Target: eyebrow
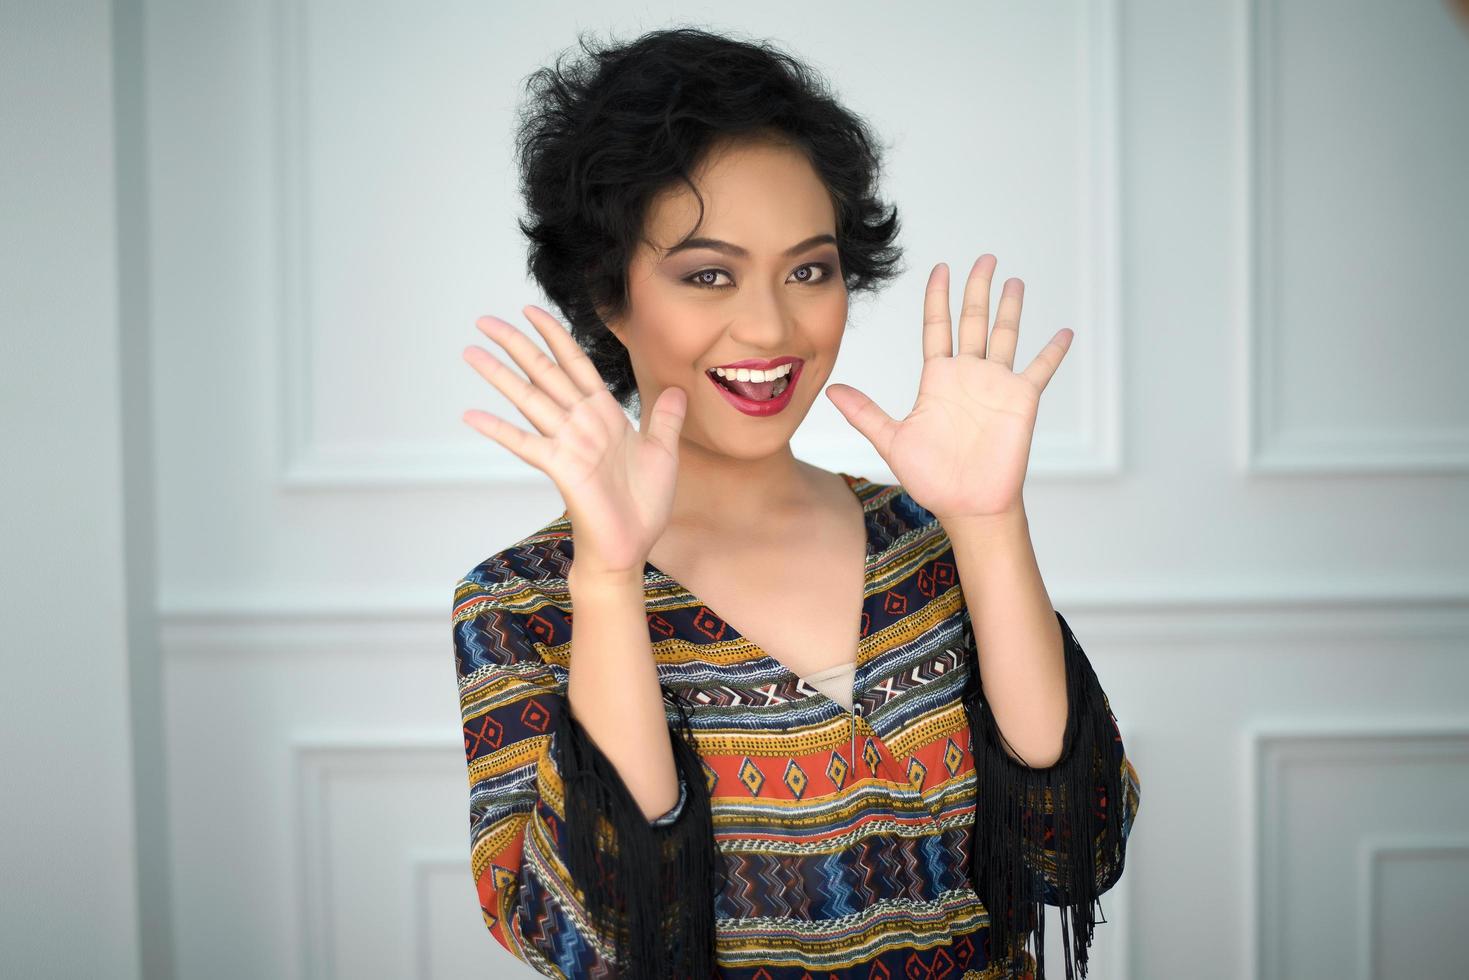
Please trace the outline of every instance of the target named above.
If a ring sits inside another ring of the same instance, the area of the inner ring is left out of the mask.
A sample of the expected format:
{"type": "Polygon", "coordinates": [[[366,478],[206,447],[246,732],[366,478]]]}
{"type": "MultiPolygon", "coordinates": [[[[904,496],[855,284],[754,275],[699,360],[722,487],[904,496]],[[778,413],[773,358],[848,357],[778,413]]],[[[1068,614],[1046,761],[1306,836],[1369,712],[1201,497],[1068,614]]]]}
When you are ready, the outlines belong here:
{"type": "MultiPolygon", "coordinates": [[[[665,251],[664,258],[689,249],[704,248],[748,258],[749,252],[744,248],[722,240],[704,237],[695,237],[673,246],[665,251]]],[[[826,243],[837,244],[833,234],[823,233],[808,238],[784,251],[784,256],[791,256],[817,245],[826,243]]]]}

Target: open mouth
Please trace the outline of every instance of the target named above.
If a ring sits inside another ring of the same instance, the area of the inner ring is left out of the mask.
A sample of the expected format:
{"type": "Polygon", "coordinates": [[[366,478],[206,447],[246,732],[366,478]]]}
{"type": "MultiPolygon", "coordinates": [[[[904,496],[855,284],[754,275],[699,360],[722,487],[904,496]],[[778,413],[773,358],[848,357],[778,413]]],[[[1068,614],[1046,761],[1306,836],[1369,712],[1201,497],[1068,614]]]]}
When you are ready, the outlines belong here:
{"type": "Polygon", "coordinates": [[[731,378],[721,377],[711,370],[708,374],[713,382],[738,396],[753,401],[768,401],[776,399],[786,392],[794,376],[794,370],[773,380],[760,382],[748,381],[740,381],[731,378]]]}

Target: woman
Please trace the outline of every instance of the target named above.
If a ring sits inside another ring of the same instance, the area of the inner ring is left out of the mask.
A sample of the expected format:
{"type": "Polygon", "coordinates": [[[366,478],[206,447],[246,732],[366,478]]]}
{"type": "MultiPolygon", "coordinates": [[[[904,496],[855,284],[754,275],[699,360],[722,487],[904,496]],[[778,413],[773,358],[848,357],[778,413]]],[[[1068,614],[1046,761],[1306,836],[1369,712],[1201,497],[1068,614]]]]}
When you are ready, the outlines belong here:
{"type": "Polygon", "coordinates": [[[1120,877],[1139,786],[1102,689],[1064,619],[1050,607],[1030,547],[1020,494],[1039,395],[1070,344],[1064,330],[1023,373],[1012,372],[1021,283],[1008,281],[987,343],[991,256],[982,256],[967,281],[957,354],[952,348],[947,266],[931,275],[921,332],[894,349],[922,346],[922,372],[915,410],[898,422],[853,388],[834,384],[826,394],[900,478],[895,486],[824,470],[794,458],[788,442],[833,369],[847,323],[849,293],[872,290],[895,275],[897,217],[874,197],[879,157],[861,120],[837,104],[802,65],[770,46],[673,29],[542,72],[519,139],[532,275],[571,323],[570,333],[544,309],[523,307],[553,357],[505,321],[485,316],[477,324],[527,375],[474,346],[464,358],[527,417],[536,433],[474,409],[464,421],[552,479],[567,505],[560,517],[469,570],[454,591],[454,639],[471,790],[472,867],[486,926],[501,944],[548,976],[727,977],[1022,977],[1043,966],[1043,904],[1061,906],[1068,974],[1085,970],[1095,899],[1120,877]]]}

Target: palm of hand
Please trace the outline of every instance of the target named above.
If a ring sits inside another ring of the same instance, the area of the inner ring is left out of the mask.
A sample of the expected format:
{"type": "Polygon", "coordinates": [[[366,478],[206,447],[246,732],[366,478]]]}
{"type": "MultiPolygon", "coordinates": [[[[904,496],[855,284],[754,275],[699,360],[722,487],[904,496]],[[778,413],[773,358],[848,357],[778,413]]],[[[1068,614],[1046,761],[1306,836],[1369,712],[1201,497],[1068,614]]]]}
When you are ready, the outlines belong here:
{"type": "Polygon", "coordinates": [[[476,325],[527,373],[523,379],[483,348],[467,347],[463,355],[476,371],[507,397],[536,428],[533,433],[482,410],[465,411],[463,420],[551,478],[565,500],[575,530],[577,568],[638,574],[646,555],[668,521],[677,471],[679,435],[687,406],[687,394],[678,388],[667,388],[643,415],[641,432],[632,427],[589,359],[558,320],[537,306],[522,307],[555,357],[547,356],[516,328],[494,316],[481,317],[476,325]]]}
{"type": "Polygon", "coordinates": [[[1019,511],[1040,396],[1068,349],[1073,331],[1060,330],[1024,371],[1017,373],[1012,368],[1024,286],[1018,279],[1007,282],[999,303],[993,335],[988,332],[989,288],[996,261],[987,254],[977,261],[966,284],[957,355],[953,353],[947,266],[936,266],[926,290],[923,335],[924,358],[918,393],[912,409],[901,422],[890,417],[866,395],[849,385],[829,385],[826,393],[846,419],[871,442],[910,497],[940,518],[995,517],[1019,511]]]}

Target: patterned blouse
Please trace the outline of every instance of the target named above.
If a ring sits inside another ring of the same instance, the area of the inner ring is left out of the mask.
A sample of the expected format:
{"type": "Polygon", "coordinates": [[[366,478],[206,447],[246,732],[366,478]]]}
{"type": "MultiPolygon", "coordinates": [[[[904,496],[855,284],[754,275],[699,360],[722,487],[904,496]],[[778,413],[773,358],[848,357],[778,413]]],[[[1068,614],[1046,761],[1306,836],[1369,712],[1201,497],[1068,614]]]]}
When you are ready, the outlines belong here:
{"type": "Polygon", "coordinates": [[[496,941],[544,975],[562,977],[712,977],[763,980],[1044,977],[1044,905],[1060,908],[1069,978],[1074,966],[1084,977],[1095,906],[1123,872],[1126,840],[1138,807],[1139,781],[1097,677],[1061,614],[1070,711],[1060,760],[1048,768],[1030,768],[1007,754],[980,687],[975,639],[950,542],[940,523],[900,487],[841,474],[863,505],[866,529],[865,592],[851,711],[748,641],[700,599],[650,563],[644,567],[645,610],[681,784],[678,804],[657,820],[647,821],[610,763],[572,715],[566,697],[573,614],[566,578],[575,554],[569,517],[562,516],[472,568],[455,587],[452,620],[469,789],[471,868],[485,925],[496,941]]]}

